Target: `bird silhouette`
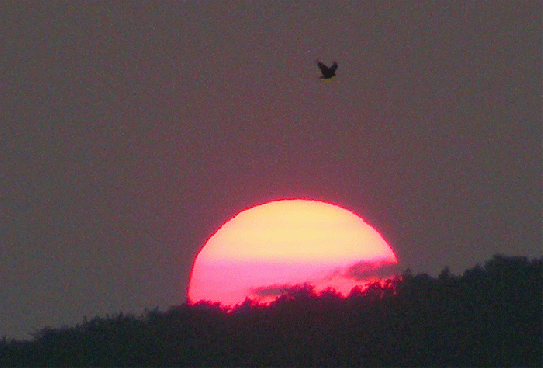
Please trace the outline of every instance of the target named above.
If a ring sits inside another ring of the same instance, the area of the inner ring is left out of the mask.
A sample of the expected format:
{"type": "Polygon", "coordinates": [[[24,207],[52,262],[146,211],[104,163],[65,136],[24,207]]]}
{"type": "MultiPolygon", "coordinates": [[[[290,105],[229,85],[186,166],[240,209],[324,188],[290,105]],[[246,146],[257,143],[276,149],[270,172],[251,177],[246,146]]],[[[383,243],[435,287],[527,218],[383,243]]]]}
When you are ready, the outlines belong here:
{"type": "Polygon", "coordinates": [[[319,79],[331,79],[334,75],[335,77],[335,72],[338,67],[338,63],[334,61],[331,67],[329,67],[317,60],[317,64],[319,67],[321,71],[322,75],[319,79]]]}

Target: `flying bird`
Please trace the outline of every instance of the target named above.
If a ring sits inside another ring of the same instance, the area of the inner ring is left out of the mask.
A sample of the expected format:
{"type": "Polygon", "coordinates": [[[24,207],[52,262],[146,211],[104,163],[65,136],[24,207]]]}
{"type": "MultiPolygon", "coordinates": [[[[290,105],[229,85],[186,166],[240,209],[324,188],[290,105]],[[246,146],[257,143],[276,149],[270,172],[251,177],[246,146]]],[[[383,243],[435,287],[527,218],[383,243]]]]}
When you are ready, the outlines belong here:
{"type": "Polygon", "coordinates": [[[317,64],[319,67],[321,71],[322,75],[319,79],[331,79],[334,75],[335,77],[335,72],[338,67],[338,66],[337,62],[333,62],[332,66],[330,67],[327,66],[321,62],[317,60],[317,64]]]}

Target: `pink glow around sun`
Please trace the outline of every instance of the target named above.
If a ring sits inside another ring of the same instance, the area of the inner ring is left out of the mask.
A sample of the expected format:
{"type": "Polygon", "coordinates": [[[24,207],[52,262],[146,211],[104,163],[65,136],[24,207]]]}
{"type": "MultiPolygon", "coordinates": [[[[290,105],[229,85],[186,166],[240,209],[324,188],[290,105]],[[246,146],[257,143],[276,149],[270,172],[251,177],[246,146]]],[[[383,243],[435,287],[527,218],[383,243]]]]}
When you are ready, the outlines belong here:
{"type": "Polygon", "coordinates": [[[380,234],[357,215],[338,206],[317,201],[295,199],[275,201],[260,205],[241,212],[222,226],[207,242],[195,259],[188,290],[188,301],[193,302],[204,301],[219,302],[226,306],[233,306],[243,302],[247,297],[260,302],[269,302],[280,296],[285,288],[306,283],[312,285],[317,292],[332,287],[345,297],[355,285],[362,286],[381,277],[392,276],[391,267],[398,263],[394,252],[380,234]]]}

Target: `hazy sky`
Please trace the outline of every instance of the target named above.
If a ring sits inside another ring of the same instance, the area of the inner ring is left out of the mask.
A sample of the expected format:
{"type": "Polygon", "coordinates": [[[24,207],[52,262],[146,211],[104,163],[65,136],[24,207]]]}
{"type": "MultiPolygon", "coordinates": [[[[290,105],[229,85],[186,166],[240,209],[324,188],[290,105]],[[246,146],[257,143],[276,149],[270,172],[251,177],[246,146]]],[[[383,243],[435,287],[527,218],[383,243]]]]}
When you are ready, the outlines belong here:
{"type": "Polygon", "coordinates": [[[395,250],[401,267],[436,275],[446,264],[456,274],[499,253],[541,257],[541,95],[541,6],[539,1],[331,1],[285,1],[55,2],[1,1],[0,11],[0,336],[21,337],[42,327],[76,323],[87,317],[182,304],[193,260],[200,248],[221,224],[240,211],[269,200],[296,197],[329,201],[356,212],[377,229],[395,250]],[[336,79],[320,80],[315,60],[339,63],[336,79]]]}

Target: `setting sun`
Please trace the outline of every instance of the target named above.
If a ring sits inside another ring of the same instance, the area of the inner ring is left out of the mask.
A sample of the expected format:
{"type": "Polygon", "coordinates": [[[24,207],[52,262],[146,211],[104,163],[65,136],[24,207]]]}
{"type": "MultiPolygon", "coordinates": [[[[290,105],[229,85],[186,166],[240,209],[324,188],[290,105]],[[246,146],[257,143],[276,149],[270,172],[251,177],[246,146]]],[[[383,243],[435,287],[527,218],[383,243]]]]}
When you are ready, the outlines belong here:
{"type": "Polygon", "coordinates": [[[290,287],[306,283],[312,285],[318,291],[333,287],[345,297],[355,285],[362,286],[378,278],[392,276],[391,267],[397,262],[394,252],[380,234],[357,215],[338,206],[323,202],[297,199],[268,202],[241,212],[223,225],[207,242],[195,259],[188,290],[188,299],[192,302],[204,300],[232,306],[241,303],[247,297],[260,302],[272,301],[290,287]]]}

